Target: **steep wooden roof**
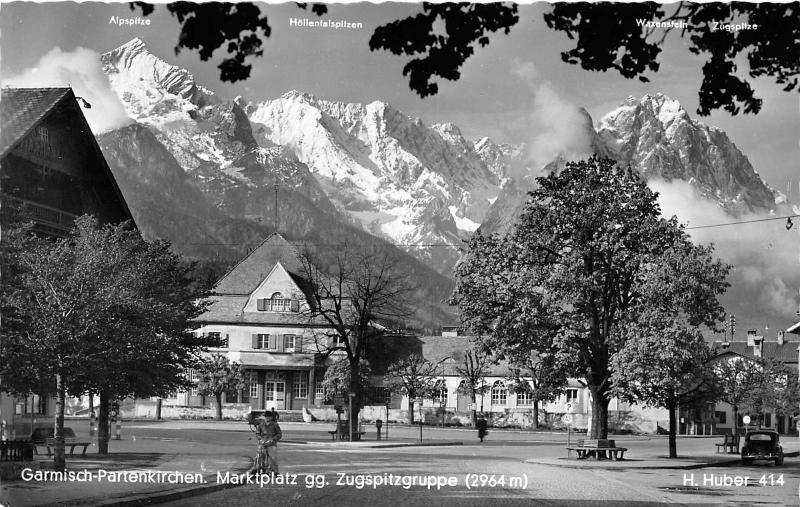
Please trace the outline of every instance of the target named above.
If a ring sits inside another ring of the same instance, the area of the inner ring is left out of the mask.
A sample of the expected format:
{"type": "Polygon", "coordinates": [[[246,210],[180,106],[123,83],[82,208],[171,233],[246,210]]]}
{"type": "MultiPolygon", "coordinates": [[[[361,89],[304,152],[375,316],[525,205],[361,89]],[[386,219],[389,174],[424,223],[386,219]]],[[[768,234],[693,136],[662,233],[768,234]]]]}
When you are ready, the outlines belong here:
{"type": "Polygon", "coordinates": [[[63,101],[75,98],[71,88],[9,88],[5,87],[0,90],[0,151],[0,157],[2,157],[19,142],[54,108],[63,101]]]}

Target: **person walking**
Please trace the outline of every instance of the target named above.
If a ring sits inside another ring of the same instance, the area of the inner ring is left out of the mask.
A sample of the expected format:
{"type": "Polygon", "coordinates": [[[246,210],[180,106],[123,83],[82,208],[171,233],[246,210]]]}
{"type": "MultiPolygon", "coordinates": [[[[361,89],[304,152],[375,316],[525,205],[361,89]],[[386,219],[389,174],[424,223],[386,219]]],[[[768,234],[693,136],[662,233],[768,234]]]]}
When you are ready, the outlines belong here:
{"type": "Polygon", "coordinates": [[[481,442],[483,442],[485,437],[487,434],[487,422],[482,413],[478,418],[476,422],[476,426],[478,431],[478,436],[481,442]]]}
{"type": "Polygon", "coordinates": [[[282,437],[282,431],[276,420],[275,413],[268,411],[262,417],[256,429],[258,441],[258,452],[254,468],[256,473],[279,473],[277,458],[277,443],[282,437]]]}

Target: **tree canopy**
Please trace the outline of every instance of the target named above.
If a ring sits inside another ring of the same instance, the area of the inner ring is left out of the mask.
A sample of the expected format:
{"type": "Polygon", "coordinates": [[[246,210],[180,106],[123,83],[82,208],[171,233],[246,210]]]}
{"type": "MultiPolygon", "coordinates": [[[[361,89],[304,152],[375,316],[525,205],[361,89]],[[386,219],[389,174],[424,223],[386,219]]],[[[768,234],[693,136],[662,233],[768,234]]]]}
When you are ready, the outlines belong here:
{"type": "Polygon", "coordinates": [[[690,326],[714,326],[725,314],[717,299],[728,286],[725,280],[729,267],[712,257],[713,248],[694,245],[674,218],[662,219],[655,195],[633,169],[618,167],[614,161],[595,158],[567,164],[563,171],[538,179],[539,187],[530,193],[530,199],[514,230],[505,236],[476,234],[468,243],[465,259],[455,268],[457,283],[451,301],[459,306],[464,327],[487,340],[496,352],[516,356],[524,352],[535,353],[549,360],[555,374],[584,379],[592,395],[592,434],[601,439],[607,434],[607,411],[611,382],[611,360],[629,338],[623,329],[647,315],[646,310],[661,311],[670,315],[683,314],[690,326]]]}
{"type": "Polygon", "coordinates": [[[229,391],[237,391],[243,389],[245,385],[244,375],[242,371],[240,363],[229,361],[227,357],[221,354],[213,354],[213,355],[203,358],[198,367],[199,378],[198,393],[204,396],[214,396],[216,403],[217,420],[222,420],[222,395],[229,391]]]}
{"type": "Polygon", "coordinates": [[[73,231],[64,239],[46,239],[32,235],[26,230],[4,230],[3,260],[9,268],[4,277],[2,296],[8,322],[0,348],[4,388],[23,393],[49,381],[57,395],[56,436],[61,445],[57,447],[56,468],[64,469],[62,440],[64,401],[66,393],[79,395],[88,391],[101,394],[100,451],[107,451],[108,405],[112,397],[161,395],[185,384],[184,370],[194,363],[202,344],[189,332],[190,320],[202,311],[203,305],[194,302],[201,294],[189,289],[193,284],[188,275],[190,267],[171,251],[169,243],[158,241],[149,243],[127,225],[101,225],[91,216],[77,218],[73,231]]]}
{"type": "Polygon", "coordinates": [[[391,392],[407,396],[409,403],[409,415],[410,423],[414,425],[414,399],[419,398],[427,398],[432,394],[435,376],[434,365],[426,359],[416,354],[412,354],[399,360],[390,365],[385,376],[384,384],[391,392]]]}
{"type": "Polygon", "coordinates": [[[659,311],[649,310],[634,323],[621,331],[625,336],[623,347],[614,356],[612,362],[613,394],[623,400],[642,403],[647,405],[666,408],[669,412],[669,458],[677,458],[677,408],[713,401],[717,395],[716,380],[709,362],[711,352],[699,329],[690,325],[679,315],[672,315],[659,311]]]}

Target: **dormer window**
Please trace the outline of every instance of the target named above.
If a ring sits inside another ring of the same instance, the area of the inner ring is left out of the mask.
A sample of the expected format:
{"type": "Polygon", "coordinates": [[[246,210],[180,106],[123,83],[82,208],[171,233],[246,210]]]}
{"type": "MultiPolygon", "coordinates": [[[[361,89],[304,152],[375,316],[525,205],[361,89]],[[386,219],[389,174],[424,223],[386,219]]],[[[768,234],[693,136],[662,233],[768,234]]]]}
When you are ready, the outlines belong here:
{"type": "Polygon", "coordinates": [[[285,298],[281,292],[274,292],[269,299],[257,299],[257,309],[260,311],[287,312],[291,311],[295,312],[299,312],[299,301],[285,298]]]}

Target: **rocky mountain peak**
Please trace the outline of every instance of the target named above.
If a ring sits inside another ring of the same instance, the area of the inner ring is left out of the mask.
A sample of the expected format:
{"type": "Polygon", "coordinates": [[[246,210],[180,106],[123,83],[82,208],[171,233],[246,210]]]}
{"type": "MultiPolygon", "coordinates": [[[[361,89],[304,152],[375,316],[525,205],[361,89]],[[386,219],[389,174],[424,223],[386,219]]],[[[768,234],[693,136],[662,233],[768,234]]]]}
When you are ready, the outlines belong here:
{"type": "Polygon", "coordinates": [[[646,179],[656,178],[668,181],[675,179],[691,182],[702,196],[718,202],[722,207],[736,213],[744,211],[769,210],[775,208],[775,192],[765,184],[754,170],[746,156],[737,148],[724,132],[693,119],[680,103],[660,93],[638,98],[630,97],[600,120],[598,127],[598,135],[610,152],[610,156],[622,164],[628,164],[638,169],[646,179]]]}
{"type": "Polygon", "coordinates": [[[100,56],[104,72],[108,75],[113,87],[122,93],[122,100],[129,112],[140,114],[145,111],[151,111],[158,102],[165,106],[171,101],[187,101],[198,107],[219,102],[213,92],[197,85],[194,77],[189,71],[168,63],[151,53],[142,39],[136,38],[100,56]]]}

